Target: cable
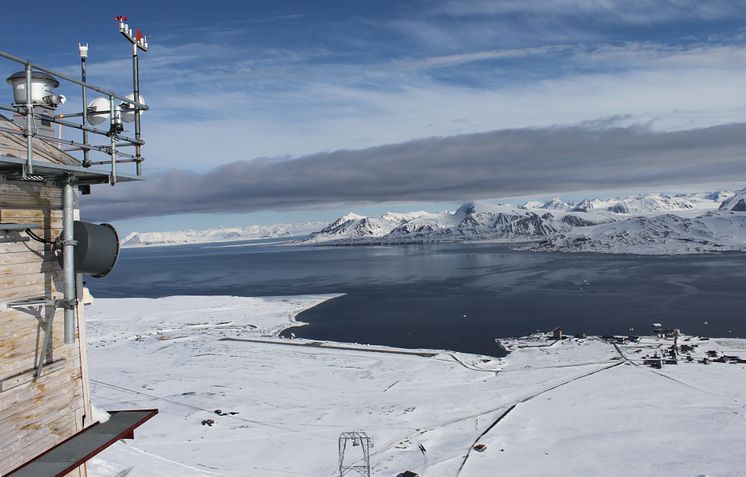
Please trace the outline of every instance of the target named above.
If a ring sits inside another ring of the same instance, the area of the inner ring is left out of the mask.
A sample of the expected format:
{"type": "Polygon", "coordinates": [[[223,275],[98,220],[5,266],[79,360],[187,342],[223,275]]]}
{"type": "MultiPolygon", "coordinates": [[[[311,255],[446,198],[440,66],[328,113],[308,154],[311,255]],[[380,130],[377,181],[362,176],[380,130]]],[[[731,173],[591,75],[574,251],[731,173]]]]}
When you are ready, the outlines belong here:
{"type": "Polygon", "coordinates": [[[55,244],[55,241],[53,241],[47,240],[37,235],[29,228],[25,230],[26,234],[31,238],[36,241],[47,244],[55,244]]]}
{"type": "MultiPolygon", "coordinates": [[[[91,382],[125,392],[146,396],[155,399],[164,401],[176,405],[199,411],[207,412],[212,414],[215,411],[195,406],[174,400],[126,388],[112,384],[93,379],[90,379],[91,382]]],[[[297,430],[284,427],[280,425],[243,418],[235,415],[227,415],[226,417],[249,423],[270,427],[290,432],[297,432],[297,430]]],[[[337,428],[337,426],[312,425],[315,427],[326,427],[337,428]]]]}
{"type": "MultiPolygon", "coordinates": [[[[107,387],[132,394],[145,396],[194,410],[206,412],[213,414],[214,410],[207,409],[171,399],[123,387],[91,378],[90,382],[107,387]]],[[[284,422],[276,421],[259,421],[243,418],[236,415],[226,415],[225,417],[259,425],[275,428],[293,433],[297,433],[298,429],[290,429],[283,426],[284,422]]],[[[313,423],[307,423],[295,422],[294,425],[301,427],[323,429],[339,429],[340,425],[313,423]]],[[[366,426],[367,428],[380,429],[391,429],[393,426],[366,426]]],[[[327,436],[315,436],[325,438],[327,436]]]]}

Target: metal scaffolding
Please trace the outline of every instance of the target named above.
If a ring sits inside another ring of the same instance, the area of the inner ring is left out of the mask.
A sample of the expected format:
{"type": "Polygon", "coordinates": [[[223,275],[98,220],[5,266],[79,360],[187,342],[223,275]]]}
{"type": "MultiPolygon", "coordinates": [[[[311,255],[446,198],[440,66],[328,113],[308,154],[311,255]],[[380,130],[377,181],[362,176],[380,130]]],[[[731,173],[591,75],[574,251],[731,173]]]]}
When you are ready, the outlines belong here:
{"type": "MultiPolygon", "coordinates": [[[[0,129],[4,133],[25,137],[25,157],[21,158],[8,155],[0,155],[0,179],[7,182],[13,181],[42,183],[59,187],[63,192],[63,233],[57,244],[62,249],[64,277],[64,299],[55,301],[43,296],[40,302],[64,309],[65,344],[75,343],[75,312],[77,305],[75,258],[75,239],[73,235],[75,188],[89,194],[91,184],[127,182],[141,179],[142,146],[140,114],[150,108],[141,101],[137,50],[148,51],[147,39],[137,30],[135,34],[125,22],[127,18],[117,18],[119,31],[133,46],[133,93],[128,95],[116,93],[87,82],[86,73],[87,45],[79,45],[81,61],[81,80],[77,79],[0,50],[0,58],[22,65],[24,71],[13,74],[7,81],[14,87],[14,103],[8,104],[0,103],[0,110],[11,112],[15,115],[13,122],[4,122],[0,129]],[[67,98],[54,92],[62,81],[81,87],[82,111],[65,114],[55,114],[57,106],[64,103],[67,98]],[[59,164],[34,158],[41,148],[49,145],[62,152],[82,155],[81,165],[71,163],[59,164]],[[104,109],[95,108],[87,102],[89,91],[102,95],[108,106],[104,109]],[[118,174],[117,164],[136,163],[136,175],[118,174]],[[134,139],[124,134],[123,115],[134,120],[134,139]],[[62,139],[62,131],[82,130],[82,141],[62,139]],[[93,161],[89,158],[94,153],[109,156],[106,160],[93,161]],[[108,115],[109,120],[108,129],[95,128],[95,123],[104,124],[108,115]],[[60,130],[57,138],[53,133],[52,124],[56,124],[60,130]],[[129,147],[135,148],[132,154],[120,150],[129,147]],[[97,138],[104,141],[98,145],[90,143],[97,138]]],[[[24,307],[23,302],[9,304],[15,307],[24,307]]],[[[0,224],[9,227],[14,224],[0,224]]]]}

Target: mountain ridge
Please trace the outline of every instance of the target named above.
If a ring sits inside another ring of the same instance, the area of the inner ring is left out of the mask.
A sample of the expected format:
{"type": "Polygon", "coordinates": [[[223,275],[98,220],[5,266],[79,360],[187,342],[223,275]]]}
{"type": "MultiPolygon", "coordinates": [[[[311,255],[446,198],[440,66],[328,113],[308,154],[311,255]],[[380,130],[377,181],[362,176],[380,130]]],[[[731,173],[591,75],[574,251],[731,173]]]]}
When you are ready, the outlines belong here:
{"type": "Polygon", "coordinates": [[[367,217],[351,214],[342,217],[300,242],[304,244],[353,245],[489,241],[522,244],[525,249],[609,253],[700,253],[723,250],[746,250],[746,214],[740,214],[741,203],[746,208],[746,189],[738,192],[722,191],[701,193],[663,194],[640,194],[624,198],[566,201],[556,197],[544,202],[528,202],[522,205],[502,204],[480,201],[466,202],[453,212],[396,214],[397,220],[384,219],[388,214],[376,217],[367,217]]]}

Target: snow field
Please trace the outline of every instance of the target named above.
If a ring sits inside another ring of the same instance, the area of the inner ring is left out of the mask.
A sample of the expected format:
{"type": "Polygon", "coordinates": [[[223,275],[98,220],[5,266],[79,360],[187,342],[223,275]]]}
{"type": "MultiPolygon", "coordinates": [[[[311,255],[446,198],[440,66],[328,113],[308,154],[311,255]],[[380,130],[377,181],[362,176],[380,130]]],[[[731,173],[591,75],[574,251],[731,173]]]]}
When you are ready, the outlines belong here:
{"type": "Polygon", "coordinates": [[[746,353],[744,340],[688,341],[696,346],[693,360],[655,370],[641,365],[643,355],[663,351],[671,342],[652,338],[617,348],[598,339],[548,341],[544,335],[501,342],[513,352],[503,359],[442,351],[427,355],[378,353],[373,346],[349,345],[350,349],[330,349],[311,346],[287,346],[273,336],[292,323],[297,313],[334,296],[264,297],[173,297],[158,299],[100,299],[88,309],[89,358],[95,406],[106,410],[157,407],[161,413],[136,431],[136,440],[119,443],[102,453],[89,468],[91,476],[113,476],[129,470],[129,476],[333,476],[337,466],[337,438],[342,431],[361,429],[373,437],[372,462],[375,476],[391,476],[408,469],[427,476],[556,475],[740,475],[740,450],[746,441],[744,364],[698,363],[708,349],[721,354],[746,353]],[[474,443],[485,444],[483,452],[469,451],[474,443]],[[228,340],[224,338],[251,339],[259,342],[228,340]]]}

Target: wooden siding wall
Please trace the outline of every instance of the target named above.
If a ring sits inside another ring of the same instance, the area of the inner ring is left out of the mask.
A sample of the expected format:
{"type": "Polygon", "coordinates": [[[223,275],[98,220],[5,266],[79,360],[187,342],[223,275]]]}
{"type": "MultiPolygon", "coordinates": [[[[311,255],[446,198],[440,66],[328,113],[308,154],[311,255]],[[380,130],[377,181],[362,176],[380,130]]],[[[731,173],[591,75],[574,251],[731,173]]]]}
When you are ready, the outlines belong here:
{"type": "MultiPolygon", "coordinates": [[[[43,297],[62,300],[63,281],[62,272],[50,245],[31,240],[24,232],[0,231],[0,476],[77,432],[91,422],[84,422],[86,415],[90,416],[87,368],[85,361],[85,344],[78,339],[74,345],[64,345],[63,310],[52,307],[37,306],[20,309],[7,309],[5,303],[43,297]],[[41,377],[34,378],[35,365],[44,343],[46,321],[53,318],[52,338],[41,377]]],[[[58,203],[22,208],[4,203],[2,193],[7,184],[0,182],[0,223],[33,223],[41,226],[33,232],[52,241],[62,232],[62,213],[58,203]]],[[[77,324],[85,326],[80,305],[77,324]]],[[[83,331],[78,325],[76,334],[85,336],[83,331]]],[[[70,475],[83,475],[82,468],[70,475]]]]}

